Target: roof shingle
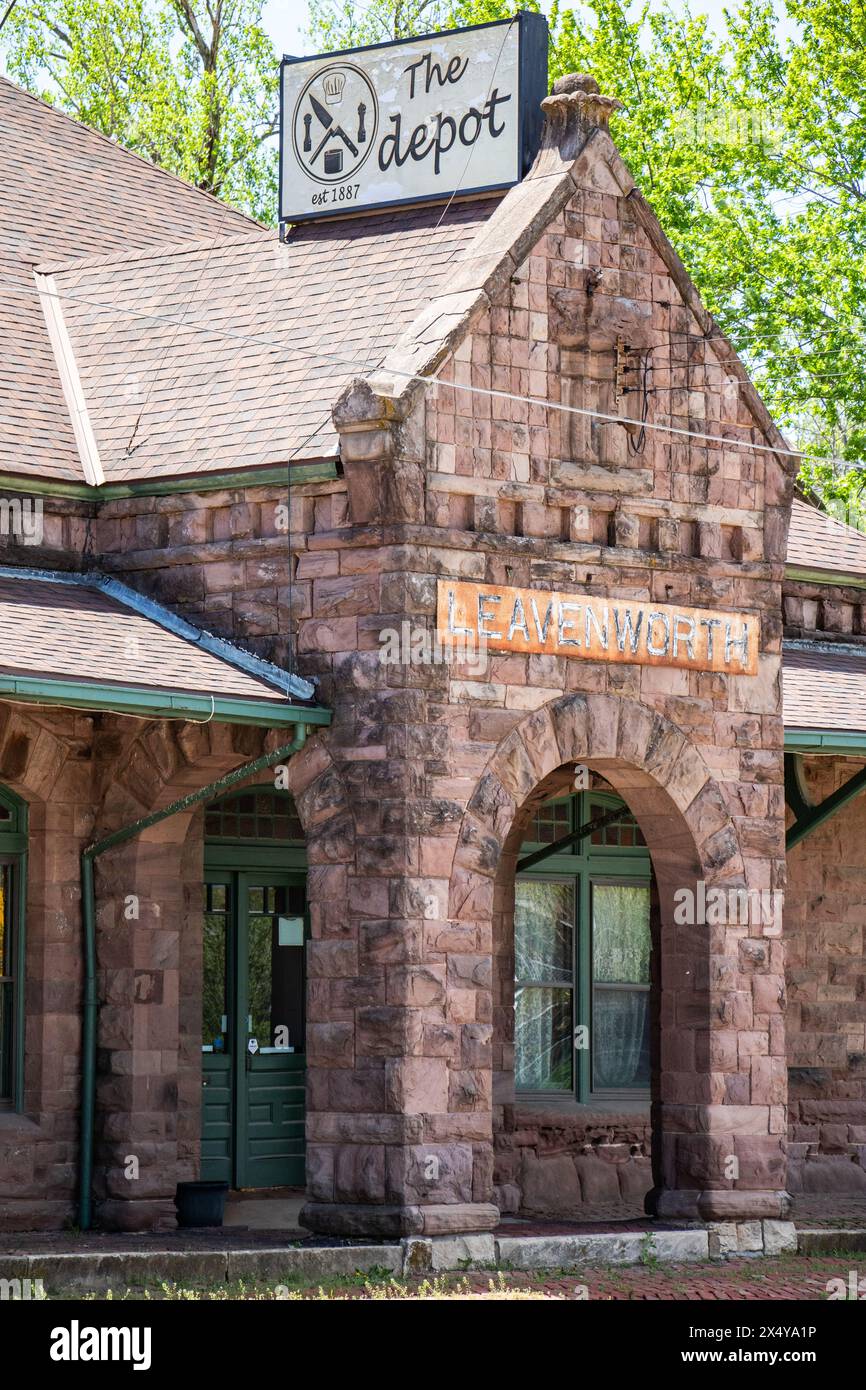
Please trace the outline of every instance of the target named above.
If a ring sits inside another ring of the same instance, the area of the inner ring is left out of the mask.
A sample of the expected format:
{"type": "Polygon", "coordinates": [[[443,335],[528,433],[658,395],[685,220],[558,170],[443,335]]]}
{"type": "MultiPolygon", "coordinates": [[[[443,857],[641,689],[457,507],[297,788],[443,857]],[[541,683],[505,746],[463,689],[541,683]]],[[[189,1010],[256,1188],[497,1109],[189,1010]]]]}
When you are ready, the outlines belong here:
{"type": "Polygon", "coordinates": [[[451,265],[497,205],[490,199],[457,204],[446,211],[425,208],[297,229],[282,245],[273,232],[254,230],[246,235],[78,265],[52,269],[107,482],[274,465],[335,455],[337,446],[330,409],[350,377],[380,364],[402,331],[446,278],[451,265]]]}
{"type": "Polygon", "coordinates": [[[852,527],[841,522],[796,497],[793,502],[787,552],[787,564],[811,570],[853,574],[866,576],[866,535],[852,527]]]}
{"type": "Polygon", "coordinates": [[[827,647],[785,644],[783,655],[783,715],[785,728],[820,729],[854,731],[866,731],[866,650],[859,652],[850,647],[835,645],[831,649],[827,647]]]}
{"type": "Polygon", "coordinates": [[[164,689],[216,696],[287,702],[287,695],[267,682],[238,669],[228,661],[205,650],[87,583],[64,583],[28,574],[27,578],[0,577],[0,630],[3,634],[0,672],[25,677],[110,684],[145,689],[164,689]]]}
{"type": "Polygon", "coordinates": [[[0,470],[58,479],[81,480],[80,464],[33,277],[33,266],[47,258],[67,260],[97,254],[124,253],[186,237],[220,236],[257,228],[248,218],[19,89],[0,76],[0,359],[4,365],[0,394],[0,470]]]}

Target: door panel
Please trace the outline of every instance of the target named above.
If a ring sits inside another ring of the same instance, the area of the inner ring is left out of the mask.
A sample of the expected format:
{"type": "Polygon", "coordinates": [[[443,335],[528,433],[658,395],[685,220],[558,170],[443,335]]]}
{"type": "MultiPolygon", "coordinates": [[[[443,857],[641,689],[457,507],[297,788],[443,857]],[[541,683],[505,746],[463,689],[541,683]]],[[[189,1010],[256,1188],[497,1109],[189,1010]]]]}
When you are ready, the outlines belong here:
{"type": "Polygon", "coordinates": [[[303,1185],[305,1179],[304,1134],[305,1066],[304,1047],[306,902],[303,875],[267,870],[208,876],[205,893],[203,1004],[202,1178],[227,1180],[237,1187],[303,1185]]]}
{"type": "Polygon", "coordinates": [[[207,1180],[232,1181],[233,1115],[233,1090],[231,1072],[231,1059],[224,1055],[204,1053],[202,1061],[203,1075],[202,1081],[203,1091],[201,1148],[201,1178],[207,1180]]]}
{"type": "Polygon", "coordinates": [[[237,1149],[237,1182],[243,1187],[304,1183],[304,1060],[302,1051],[304,1031],[304,887],[282,876],[245,874],[240,876],[241,928],[239,943],[240,999],[247,1028],[242,1110],[237,1149]],[[254,1038],[258,1050],[250,1052],[249,1041],[254,1038]]]}
{"type": "Polygon", "coordinates": [[[304,1185],[304,1098],[305,1076],[304,1059],[302,1055],[265,1054],[253,1056],[247,1076],[247,1116],[245,1153],[240,1186],[304,1185]]]}
{"type": "Polygon", "coordinates": [[[204,885],[202,1013],[202,1094],[201,1177],[206,1180],[232,1181],[233,1172],[234,1094],[229,1020],[231,1011],[229,994],[233,960],[233,886],[229,877],[212,878],[204,885]]]}

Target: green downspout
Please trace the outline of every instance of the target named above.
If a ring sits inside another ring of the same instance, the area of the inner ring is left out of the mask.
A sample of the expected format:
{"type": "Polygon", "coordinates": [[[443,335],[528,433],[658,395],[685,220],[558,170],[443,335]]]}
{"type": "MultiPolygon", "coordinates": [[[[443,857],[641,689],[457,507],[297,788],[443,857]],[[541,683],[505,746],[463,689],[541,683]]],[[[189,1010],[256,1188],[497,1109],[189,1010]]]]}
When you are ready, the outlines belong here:
{"type": "Polygon", "coordinates": [[[294,740],[242,767],[111,834],[83,850],[81,857],[82,912],[84,941],[84,1003],[82,1047],[79,1224],[81,1230],[90,1230],[92,1219],[92,1190],[95,1106],[97,1022],[98,1012],[96,985],[96,912],[94,882],[94,860],[105,851],[128,840],[153,825],[204,800],[209,800],[261,771],[290,757],[304,747],[308,732],[306,723],[299,723],[294,740]]]}

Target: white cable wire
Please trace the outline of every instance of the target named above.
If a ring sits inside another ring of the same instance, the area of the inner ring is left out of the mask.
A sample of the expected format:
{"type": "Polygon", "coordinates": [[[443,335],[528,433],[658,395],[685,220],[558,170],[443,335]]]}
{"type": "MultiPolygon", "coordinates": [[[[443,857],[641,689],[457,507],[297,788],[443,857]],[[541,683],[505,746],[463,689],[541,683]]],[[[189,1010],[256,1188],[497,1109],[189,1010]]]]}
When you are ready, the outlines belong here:
{"type": "MultiPolygon", "coordinates": [[[[389,374],[409,382],[414,381],[484,397],[522,403],[554,411],[621,425],[629,425],[683,438],[754,452],[765,453],[807,461],[837,465],[848,470],[866,471],[866,462],[749,442],[660,423],[641,420],[500,390],[444,381],[440,378],[388,367],[389,374]]],[[[188,317],[181,325],[187,329],[282,352],[286,352],[287,344],[255,335],[245,334],[222,327],[198,324],[188,317]]],[[[182,322],[172,316],[99,301],[70,291],[64,291],[59,299],[68,299],[116,314],[122,313],[149,321],[173,324],[182,322]]],[[[365,369],[362,364],[322,350],[316,350],[301,358],[302,362],[325,361],[359,373],[365,369]]],[[[31,291],[7,281],[6,290],[27,296],[31,291]]]]}

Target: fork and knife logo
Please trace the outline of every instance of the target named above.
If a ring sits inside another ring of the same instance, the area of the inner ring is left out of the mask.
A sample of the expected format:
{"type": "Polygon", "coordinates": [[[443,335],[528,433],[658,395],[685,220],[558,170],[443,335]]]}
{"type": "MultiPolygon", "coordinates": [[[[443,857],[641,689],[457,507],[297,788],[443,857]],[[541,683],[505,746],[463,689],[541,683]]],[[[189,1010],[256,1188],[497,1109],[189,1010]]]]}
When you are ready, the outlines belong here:
{"type": "Polygon", "coordinates": [[[309,176],[322,183],[335,183],[352,177],[365,161],[372,147],[378,126],[378,104],[375,91],[367,75],[353,64],[343,63],[319,71],[304,87],[295,108],[294,125],[294,148],[298,160],[309,176]]]}

